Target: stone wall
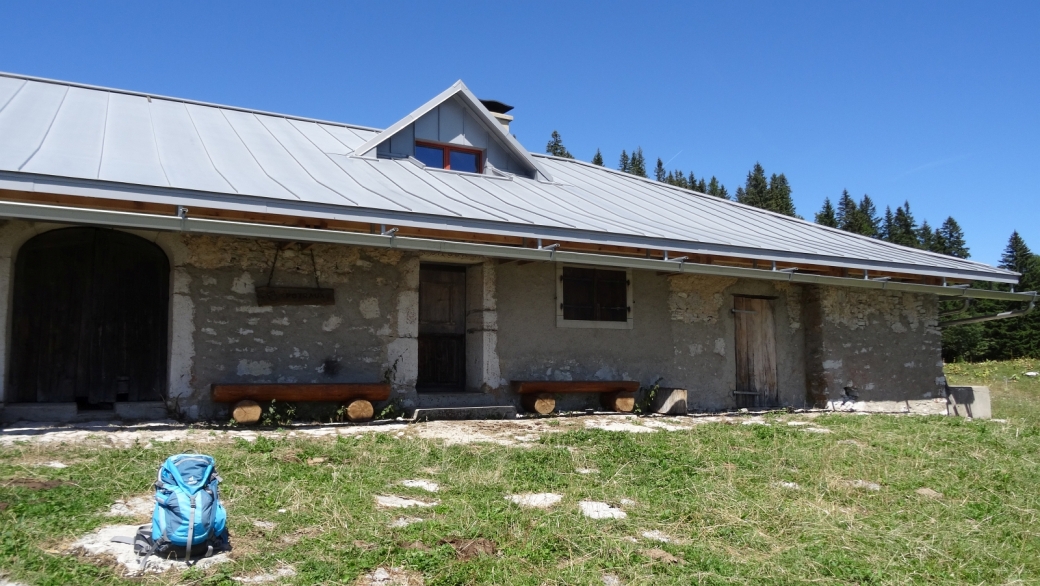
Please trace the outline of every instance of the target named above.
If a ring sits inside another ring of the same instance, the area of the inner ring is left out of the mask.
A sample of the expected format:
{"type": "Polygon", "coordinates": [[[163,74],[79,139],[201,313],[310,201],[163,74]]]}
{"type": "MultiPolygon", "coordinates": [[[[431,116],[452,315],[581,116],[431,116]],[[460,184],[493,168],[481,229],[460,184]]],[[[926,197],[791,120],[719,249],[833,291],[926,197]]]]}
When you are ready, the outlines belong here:
{"type": "Polygon", "coordinates": [[[410,278],[417,272],[417,260],[397,251],[316,244],[309,249],[293,244],[282,249],[274,242],[211,236],[184,236],[189,255],[182,269],[188,279],[181,285],[194,304],[193,396],[180,398],[181,403],[199,406],[199,418],[222,416],[222,408],[207,401],[210,384],[219,383],[275,382],[294,383],[338,382],[377,382],[392,377],[398,392],[414,388],[415,366],[407,351],[416,336],[417,279],[410,278]],[[335,306],[257,306],[255,288],[269,283],[274,286],[325,287],[335,290],[335,306]],[[271,269],[277,252],[277,264],[271,269]]]}
{"type": "MultiPolygon", "coordinates": [[[[693,409],[727,409],[734,405],[735,376],[733,296],[748,295],[773,299],[780,402],[794,407],[838,401],[903,401],[933,397],[943,386],[936,298],[932,296],[716,277],[632,271],[633,317],[632,329],[593,329],[556,327],[556,271],[553,263],[500,263],[486,258],[328,245],[303,246],[240,238],[134,231],[164,248],[171,261],[169,404],[187,419],[226,418],[226,407],[209,401],[210,386],[215,383],[276,382],[371,382],[391,379],[395,397],[407,411],[415,407],[520,404],[507,385],[512,380],[624,379],[687,388],[693,409]],[[470,393],[417,393],[419,264],[429,262],[467,264],[467,381],[470,393]],[[255,289],[269,282],[273,285],[331,287],[336,291],[334,306],[257,306],[255,289]]],[[[0,227],[0,303],[9,304],[12,262],[20,245],[32,236],[61,225],[11,221],[0,227]]],[[[568,396],[559,401],[562,409],[596,407],[596,396],[568,396]]],[[[0,328],[8,329],[9,307],[0,328]]]]}
{"type": "Polygon", "coordinates": [[[938,298],[932,295],[826,287],[811,291],[813,307],[810,311],[816,314],[813,335],[818,347],[809,364],[811,386],[821,400],[836,402],[864,401],[868,402],[920,400],[938,396],[944,389],[941,355],[941,332],[938,327],[938,298]]]}

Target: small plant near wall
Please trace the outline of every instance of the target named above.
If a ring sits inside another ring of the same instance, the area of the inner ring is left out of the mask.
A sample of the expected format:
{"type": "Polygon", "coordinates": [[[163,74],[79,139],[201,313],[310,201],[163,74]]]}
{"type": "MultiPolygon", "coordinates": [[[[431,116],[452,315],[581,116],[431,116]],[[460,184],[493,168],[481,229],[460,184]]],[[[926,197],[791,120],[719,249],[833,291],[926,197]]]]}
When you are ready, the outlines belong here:
{"type": "Polygon", "coordinates": [[[638,414],[643,414],[647,413],[660,391],[660,384],[665,378],[659,377],[649,386],[641,386],[638,393],[638,400],[634,412],[638,414]]]}
{"type": "Polygon", "coordinates": [[[291,424],[296,415],[296,409],[294,405],[288,404],[281,406],[277,405],[275,400],[272,400],[267,408],[264,412],[261,418],[262,425],[273,427],[282,427],[291,424]]]}
{"type": "Polygon", "coordinates": [[[379,420],[394,419],[404,414],[401,402],[401,399],[397,398],[392,400],[380,411],[375,415],[374,419],[379,420]]]}

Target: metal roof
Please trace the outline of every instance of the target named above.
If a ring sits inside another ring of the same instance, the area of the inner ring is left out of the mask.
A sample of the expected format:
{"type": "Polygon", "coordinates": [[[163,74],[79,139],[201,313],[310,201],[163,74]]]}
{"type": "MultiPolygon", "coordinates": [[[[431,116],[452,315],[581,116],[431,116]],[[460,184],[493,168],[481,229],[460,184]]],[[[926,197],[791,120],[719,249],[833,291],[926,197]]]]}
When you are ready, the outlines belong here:
{"type": "Polygon", "coordinates": [[[577,161],[530,153],[552,182],[503,174],[479,175],[425,168],[412,159],[376,159],[354,156],[354,151],[381,134],[375,129],[123,91],[0,73],[0,188],[346,220],[615,245],[798,263],[1016,283],[1016,273],[978,263],[891,244],[577,161]]]}

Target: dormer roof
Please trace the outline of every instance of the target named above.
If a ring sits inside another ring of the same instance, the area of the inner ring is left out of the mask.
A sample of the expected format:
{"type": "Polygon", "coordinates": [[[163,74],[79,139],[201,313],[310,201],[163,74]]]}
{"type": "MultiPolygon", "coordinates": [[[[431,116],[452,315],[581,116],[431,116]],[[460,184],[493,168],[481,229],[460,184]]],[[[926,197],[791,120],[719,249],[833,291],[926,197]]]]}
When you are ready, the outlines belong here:
{"type": "Polygon", "coordinates": [[[392,138],[404,132],[415,123],[432,112],[443,104],[454,101],[466,108],[473,118],[487,134],[489,141],[493,141],[507,152],[512,159],[525,167],[529,177],[552,182],[552,177],[548,172],[513,136],[506,132],[488,109],[468,88],[460,79],[442,92],[357,148],[353,154],[360,157],[376,157],[379,145],[387,145],[392,138]]]}

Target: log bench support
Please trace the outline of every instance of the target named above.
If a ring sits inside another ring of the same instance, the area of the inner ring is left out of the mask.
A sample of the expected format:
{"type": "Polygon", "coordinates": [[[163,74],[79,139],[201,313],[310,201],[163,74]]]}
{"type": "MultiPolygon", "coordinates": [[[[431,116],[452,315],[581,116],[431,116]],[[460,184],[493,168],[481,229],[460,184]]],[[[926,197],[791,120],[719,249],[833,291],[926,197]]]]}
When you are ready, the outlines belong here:
{"type": "Polygon", "coordinates": [[[555,409],[555,394],[584,393],[600,394],[600,402],[605,409],[617,412],[628,413],[634,410],[636,393],[640,387],[639,381],[513,381],[511,385],[514,392],[521,395],[521,403],[527,411],[544,415],[552,413],[555,409]]]}
{"type": "Polygon", "coordinates": [[[263,413],[259,403],[272,401],[305,402],[333,402],[346,404],[346,415],[348,420],[354,422],[370,420],[374,415],[374,408],[371,402],[388,400],[391,391],[389,383],[289,384],[273,383],[275,384],[213,384],[212,389],[212,397],[215,402],[233,403],[232,416],[235,421],[241,424],[256,424],[263,413]]]}

